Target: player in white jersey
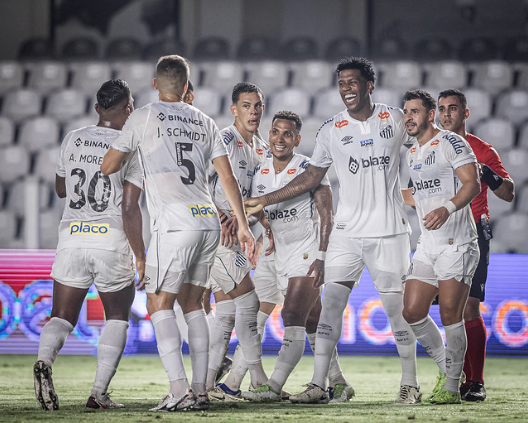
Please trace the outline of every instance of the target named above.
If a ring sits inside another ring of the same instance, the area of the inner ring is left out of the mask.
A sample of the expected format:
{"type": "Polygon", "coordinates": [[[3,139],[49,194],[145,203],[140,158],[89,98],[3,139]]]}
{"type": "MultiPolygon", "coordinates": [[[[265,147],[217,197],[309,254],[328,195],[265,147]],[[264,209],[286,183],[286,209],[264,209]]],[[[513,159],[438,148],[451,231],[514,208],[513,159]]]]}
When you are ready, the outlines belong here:
{"type": "MultiPolygon", "coordinates": [[[[278,401],[282,399],[281,391],[287,379],[303,355],[308,319],[318,320],[320,311],[320,289],[324,276],[324,261],[333,219],[332,194],[326,175],[318,188],[292,199],[264,208],[266,220],[273,237],[276,252],[275,263],[280,288],[285,298],[282,316],[284,327],[284,339],[273,373],[266,384],[243,394],[244,398],[256,401],[278,401]]],[[[309,158],[293,152],[301,139],[300,132],[302,125],[301,116],[289,111],[282,111],[274,115],[269,136],[270,147],[273,156],[256,168],[251,190],[262,195],[279,189],[306,169],[309,158]]],[[[341,383],[348,392],[344,396],[353,395],[353,390],[342,377],[341,383]]]]}
{"type": "MultiPolygon", "coordinates": [[[[267,377],[261,364],[261,337],[258,331],[259,300],[250,273],[253,266],[239,246],[227,240],[219,245],[211,275],[211,287],[215,296],[216,313],[211,332],[211,341],[209,365],[207,377],[207,390],[211,391],[210,398],[221,399],[224,394],[239,395],[239,390],[233,391],[223,384],[215,388],[215,384],[234,326],[251,376],[251,385],[255,387],[267,382],[267,377]]],[[[264,108],[262,91],[254,84],[243,82],[233,87],[231,111],[235,118],[234,124],[222,130],[221,135],[225,145],[244,199],[248,196],[254,168],[265,159],[267,152],[267,145],[256,135],[264,108]]],[[[216,174],[211,179],[211,189],[214,201],[221,213],[222,224],[230,225],[234,223],[222,184],[216,174]]]]}
{"type": "MultiPolygon", "coordinates": [[[[117,136],[133,108],[133,100],[127,82],[120,80],[112,80],[104,83],[98,91],[95,109],[100,117],[97,124],[69,132],[63,140],[56,172],[56,193],[61,198],[66,198],[66,203],[59,229],[59,239],[56,255],[51,274],[53,278],[53,302],[50,321],[42,328],[39,341],[38,360],[34,366],[34,381],[36,398],[44,410],[55,410],[59,408],[58,398],[54,390],[52,378],[52,366],[58,353],[77,322],[82,305],[90,287],[94,282],[104,307],[106,322],[97,346],[97,371],[91,395],[86,405],[90,408],[120,408],[125,406],[114,402],[109,398],[107,389],[115,373],[125,346],[131,306],[134,298],[134,272],[132,252],[126,236],[123,221],[128,212],[128,224],[141,228],[141,217],[138,201],[142,186],[142,173],[136,156],[119,173],[109,177],[102,174],[99,169],[103,156],[117,136]],[[122,202],[127,204],[122,213],[122,202]]],[[[138,259],[138,266],[141,278],[144,265],[145,251],[142,241],[135,238],[131,242],[138,259]]]]}
{"type": "Polygon", "coordinates": [[[208,188],[207,170],[211,161],[219,175],[238,222],[238,236],[243,251],[247,243],[249,260],[253,259],[254,241],[245,216],[239,188],[217,127],[212,120],[194,107],[182,102],[189,75],[188,60],[176,55],[160,57],[153,85],[159,92],[159,102],[151,103],[132,113],[124,127],[122,133],[105,156],[101,169],[106,174],[118,171],[131,152],[138,150],[145,177],[145,189],[151,222],[152,239],[148,250],[144,282],[147,295],[147,308],[153,324],[160,356],[170,382],[170,391],[152,411],[174,411],[192,408],[202,410],[209,407],[205,384],[209,345],[209,332],[202,301],[203,294],[218,243],[220,232],[220,222],[208,188]],[[188,338],[193,372],[192,388],[187,380],[182,358],[180,337],[173,308],[177,298],[189,328],[188,338]]]}
{"type": "Polygon", "coordinates": [[[461,403],[459,388],[467,343],[463,315],[471,284],[479,259],[476,227],[469,203],[481,191],[475,155],[465,139],[453,132],[439,129],[435,124],[436,101],[427,91],[413,89],[404,95],[404,114],[407,133],[417,139],[407,154],[407,164],[413,185],[411,197],[406,191],[406,203],[415,207],[421,223],[421,235],[406,279],[403,316],[410,324],[417,339],[441,369],[430,402],[438,404],[461,403]],[[438,294],[440,317],[445,330],[446,347],[436,324],[428,314],[431,303],[438,294]]]}
{"type": "Polygon", "coordinates": [[[316,340],[314,376],[306,391],[290,397],[290,401],[305,403],[327,401],[326,379],[333,351],[341,335],[343,313],[353,286],[358,283],[363,269],[367,265],[388,317],[402,364],[402,378],[396,404],[413,404],[421,401],[416,369],[416,341],[411,329],[402,316],[403,302],[403,278],[407,271],[410,260],[409,228],[403,204],[398,172],[400,147],[411,140],[404,130],[402,110],[371,102],[371,94],[374,88],[375,75],[371,62],[363,58],[344,58],[337,67],[339,92],[347,109],[324,123],[317,134],[315,148],[306,171],[278,191],[246,201],[247,212],[259,211],[264,206],[281,202],[311,190],[318,186],[333,162],[340,185],[338,204],[325,262],[325,288],[316,340]]]}

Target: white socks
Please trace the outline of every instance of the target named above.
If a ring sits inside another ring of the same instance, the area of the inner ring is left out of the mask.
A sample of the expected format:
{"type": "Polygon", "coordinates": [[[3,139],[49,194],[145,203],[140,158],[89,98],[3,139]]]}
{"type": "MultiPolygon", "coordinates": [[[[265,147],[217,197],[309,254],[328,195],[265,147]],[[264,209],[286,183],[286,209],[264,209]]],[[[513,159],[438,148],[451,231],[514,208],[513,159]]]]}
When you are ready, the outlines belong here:
{"type": "MultiPolygon", "coordinates": [[[[346,384],[348,383],[343,374],[340,366],[338,357],[337,348],[334,348],[331,359],[328,374],[328,386],[333,387],[337,384],[342,383],[346,384]]],[[[315,354],[315,348],[316,332],[312,333],[306,335],[313,353],[315,354]]]]}
{"type": "Polygon", "coordinates": [[[188,341],[191,358],[192,369],[193,373],[192,382],[192,387],[196,394],[206,393],[206,380],[209,355],[209,328],[204,309],[193,311],[184,315],[188,328],[188,333],[189,337],[188,341]]]}
{"type": "Polygon", "coordinates": [[[111,380],[115,374],[126,344],[127,336],[127,332],[129,325],[128,321],[118,320],[107,320],[99,340],[97,348],[97,369],[92,391],[92,395],[96,394],[100,395],[106,393],[111,380]]]}
{"type": "Polygon", "coordinates": [[[282,346],[277,359],[273,373],[268,381],[268,383],[273,390],[280,393],[287,379],[301,358],[304,352],[306,332],[305,327],[299,326],[289,326],[284,328],[284,336],[282,346]]]}
{"type": "Polygon", "coordinates": [[[343,314],[347,304],[351,289],[341,284],[333,283],[326,286],[323,294],[321,315],[319,321],[316,338],[316,343],[317,347],[314,356],[314,373],[312,383],[326,390],[327,385],[326,381],[332,356],[342,332],[343,314]]]}
{"type": "Polygon", "coordinates": [[[446,373],[446,379],[445,388],[453,393],[459,392],[460,379],[463,368],[465,355],[467,346],[467,340],[464,322],[463,320],[459,322],[448,326],[444,326],[446,337],[445,359],[446,373]]]}
{"type": "Polygon", "coordinates": [[[219,301],[216,305],[216,313],[215,318],[210,327],[210,335],[209,358],[207,378],[207,389],[213,388],[218,370],[219,370],[227,349],[235,323],[236,306],[234,300],[219,301]]]}
{"type": "Polygon", "coordinates": [[[395,340],[402,367],[402,375],[400,385],[406,385],[415,387],[419,387],[417,376],[416,347],[416,338],[411,328],[402,315],[403,307],[403,292],[380,293],[380,298],[385,311],[388,317],[395,340]]]}
{"type": "Polygon", "coordinates": [[[38,359],[42,361],[49,366],[52,366],[59,352],[63,346],[67,337],[72,331],[74,327],[72,324],[65,320],[57,317],[52,317],[49,322],[45,325],[41,331],[39,342],[38,359]]]}
{"type": "Polygon", "coordinates": [[[418,341],[426,351],[433,359],[437,364],[440,370],[444,373],[446,372],[445,363],[445,348],[442,336],[436,324],[429,315],[423,319],[410,325],[418,341]]]}

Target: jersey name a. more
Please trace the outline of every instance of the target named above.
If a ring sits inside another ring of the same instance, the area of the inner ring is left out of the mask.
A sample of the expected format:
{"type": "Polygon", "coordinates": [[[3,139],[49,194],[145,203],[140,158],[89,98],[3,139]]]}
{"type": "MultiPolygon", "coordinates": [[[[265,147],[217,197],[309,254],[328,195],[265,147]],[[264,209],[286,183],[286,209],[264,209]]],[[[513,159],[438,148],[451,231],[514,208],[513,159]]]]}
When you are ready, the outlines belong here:
{"type": "MultiPolygon", "coordinates": [[[[319,217],[315,207],[313,192],[308,192],[286,201],[266,206],[264,210],[266,217],[270,224],[273,233],[276,250],[275,258],[276,268],[279,274],[287,273],[287,266],[292,254],[311,254],[318,249],[319,241],[319,217]]],[[[277,175],[273,166],[273,158],[269,158],[256,168],[252,186],[252,195],[259,196],[273,192],[283,187],[298,175],[304,172],[307,166],[309,158],[300,154],[294,154],[287,167],[277,175]]],[[[328,178],[325,176],[321,183],[323,185],[330,185],[328,178]]]]}
{"type": "Polygon", "coordinates": [[[121,215],[121,205],[124,179],[142,188],[142,173],[136,154],[118,173],[107,176],[100,171],[100,166],[105,154],[120,132],[116,130],[93,125],[69,132],[62,142],[59,160],[56,171],[58,176],[65,178],[66,182],[66,202],[59,230],[59,241],[57,250],[65,248],[97,248],[115,251],[128,251],[128,242],[124,233],[121,215]]]}
{"type": "Polygon", "coordinates": [[[333,163],[339,182],[339,198],[334,223],[333,232],[352,237],[377,237],[408,233],[410,229],[404,208],[399,177],[400,150],[402,145],[411,143],[411,139],[405,131],[402,110],[376,103],[372,115],[364,122],[353,119],[346,109],[324,123],[317,134],[315,148],[309,163],[317,167],[329,168],[333,163]]]}
{"type": "MultiPolygon", "coordinates": [[[[420,147],[417,141],[407,153],[407,163],[413,186],[413,195],[419,220],[423,223],[423,218],[431,211],[442,206],[449,200],[454,197],[461,185],[455,171],[459,167],[471,163],[476,163],[476,158],[471,148],[465,139],[450,131],[442,130],[432,139],[420,147]]],[[[462,209],[452,214],[439,230],[429,231],[425,230],[421,224],[422,231],[421,242],[431,245],[466,244],[476,239],[476,229],[470,206],[468,205],[462,209]]]]}
{"type": "Polygon", "coordinates": [[[129,117],[120,136],[112,146],[119,151],[128,152],[137,149],[144,172],[147,204],[151,220],[151,230],[162,233],[179,230],[220,230],[220,224],[217,211],[208,189],[207,172],[211,165],[212,160],[227,153],[219,132],[213,120],[194,107],[181,102],[160,102],[151,103],[134,111],[129,117]]]}
{"type": "MultiPolygon", "coordinates": [[[[221,129],[220,133],[227,150],[234,174],[237,179],[243,198],[248,198],[251,187],[251,183],[254,169],[267,158],[269,148],[262,139],[254,135],[252,140],[253,147],[249,146],[240,134],[234,125],[221,129]]],[[[217,174],[213,174],[210,184],[214,201],[218,208],[228,215],[231,208],[217,174]]]]}

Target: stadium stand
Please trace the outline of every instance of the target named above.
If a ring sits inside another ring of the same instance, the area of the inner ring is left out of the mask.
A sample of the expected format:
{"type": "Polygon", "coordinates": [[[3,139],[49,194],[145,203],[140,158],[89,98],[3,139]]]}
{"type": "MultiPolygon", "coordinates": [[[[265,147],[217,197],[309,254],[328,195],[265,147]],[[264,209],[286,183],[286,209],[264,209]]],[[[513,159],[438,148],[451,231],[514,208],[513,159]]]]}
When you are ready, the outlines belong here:
{"type": "Polygon", "coordinates": [[[468,102],[468,106],[470,109],[470,115],[468,121],[468,125],[471,129],[477,124],[479,120],[490,117],[492,114],[492,105],[493,107],[492,96],[488,92],[482,89],[474,88],[468,88],[464,90],[468,102]]]}
{"type": "Polygon", "coordinates": [[[112,64],[112,68],[115,72],[114,77],[123,79],[128,82],[128,83],[133,94],[139,92],[143,89],[152,87],[152,80],[155,75],[155,64],[139,60],[135,61],[117,61],[112,64]]]}
{"type": "Polygon", "coordinates": [[[243,80],[244,72],[242,64],[237,61],[225,60],[221,60],[216,62],[202,62],[201,65],[203,74],[201,84],[203,86],[215,89],[222,94],[230,94],[234,85],[243,80]]]}
{"type": "Polygon", "coordinates": [[[423,73],[420,63],[409,60],[407,61],[395,61],[386,63],[382,63],[378,66],[381,71],[380,86],[393,89],[400,90],[402,94],[409,89],[418,88],[422,86],[423,73]]]}
{"type": "Polygon", "coordinates": [[[435,62],[453,59],[455,50],[453,45],[447,39],[439,37],[434,37],[432,38],[425,38],[417,42],[413,50],[413,58],[418,61],[423,62],[435,62]]]}
{"type": "Polygon", "coordinates": [[[44,113],[47,116],[53,117],[62,123],[64,123],[74,118],[80,117],[87,113],[87,96],[82,91],[72,88],[67,88],[53,92],[49,95],[46,102],[44,113]]]}
{"type": "Polygon", "coordinates": [[[237,59],[247,61],[276,60],[279,56],[279,50],[277,47],[278,43],[275,41],[266,37],[258,36],[250,36],[243,40],[238,47],[236,55],[237,59]]]}
{"type": "Polygon", "coordinates": [[[20,89],[9,92],[3,99],[2,110],[3,115],[11,119],[16,123],[18,123],[27,118],[37,116],[41,114],[42,106],[42,95],[33,89],[25,88],[20,89]]]}
{"type": "Polygon", "coordinates": [[[313,95],[319,90],[329,88],[336,79],[335,74],[335,69],[336,65],[320,60],[308,60],[301,62],[295,62],[290,64],[290,68],[292,72],[292,86],[302,89],[313,95]]]}
{"type": "Polygon", "coordinates": [[[478,88],[485,90],[494,95],[513,87],[513,79],[514,75],[512,67],[506,62],[497,60],[470,65],[473,73],[472,86],[478,88]]]}
{"type": "Polygon", "coordinates": [[[15,126],[10,118],[4,116],[0,116],[0,147],[8,146],[14,143],[15,135],[15,126]]]}
{"type": "Polygon", "coordinates": [[[62,59],[69,61],[81,61],[96,60],[100,59],[100,47],[98,43],[94,38],[86,36],[81,37],[76,37],[69,40],[63,45],[61,53],[62,59]]]}
{"type": "Polygon", "coordinates": [[[30,38],[24,41],[21,45],[18,52],[18,59],[24,61],[31,61],[50,60],[54,58],[54,52],[53,45],[50,39],[46,38],[38,37],[33,37],[35,38],[30,38]]]}
{"type": "Polygon", "coordinates": [[[264,60],[260,61],[252,61],[245,64],[246,75],[245,80],[250,81],[260,87],[265,94],[287,86],[289,79],[289,70],[287,66],[284,62],[276,60],[264,60]]]}
{"type": "Polygon", "coordinates": [[[25,72],[22,64],[12,61],[5,61],[0,63],[0,96],[11,90],[21,88],[24,82],[24,74],[25,72]]]}
{"type": "Polygon", "coordinates": [[[280,55],[281,59],[288,62],[292,61],[313,60],[319,57],[317,40],[309,36],[298,36],[285,41],[280,46],[280,55]]]}
{"type": "Polygon", "coordinates": [[[55,118],[47,116],[40,116],[26,120],[21,124],[18,139],[18,145],[23,146],[30,152],[32,153],[40,151],[52,146],[57,146],[60,138],[60,126],[58,122],[55,118]]]}
{"type": "MultiPolygon", "coordinates": [[[[304,90],[293,87],[288,87],[275,92],[270,96],[270,100],[268,102],[271,106],[272,110],[276,111],[285,110],[294,110],[301,116],[305,116],[310,114],[311,102],[311,96],[304,90]]],[[[271,111],[266,112],[271,114],[271,111]]]]}
{"type": "Polygon", "coordinates": [[[479,62],[483,61],[496,60],[500,58],[500,50],[496,41],[488,37],[475,37],[464,40],[459,46],[457,50],[457,59],[464,62],[479,62]]]}
{"type": "Polygon", "coordinates": [[[515,212],[498,217],[493,226],[494,232],[494,240],[495,240],[502,245],[506,252],[528,253],[528,244],[526,241],[526,235],[528,232],[528,215],[520,212],[515,212]]]}
{"type": "Polygon", "coordinates": [[[121,37],[109,41],[109,42],[105,51],[105,59],[112,61],[125,61],[140,60],[142,55],[143,47],[142,43],[140,40],[130,37],[121,37]]]}
{"type": "Polygon", "coordinates": [[[434,63],[427,63],[423,65],[423,67],[425,74],[425,84],[428,86],[435,87],[441,90],[448,88],[463,88],[467,86],[468,73],[465,65],[461,62],[454,60],[447,60],[434,63]]]}
{"type": "Polygon", "coordinates": [[[497,96],[496,105],[496,116],[507,119],[516,125],[522,124],[528,117],[528,92],[524,90],[512,90],[500,94],[497,96]]]}
{"type": "Polygon", "coordinates": [[[60,148],[57,144],[57,146],[43,150],[38,153],[35,158],[34,164],[33,175],[38,177],[42,181],[50,185],[55,185],[55,174],[57,162],[60,155],[60,148]]]}
{"type": "MultiPolygon", "coordinates": [[[[514,125],[512,122],[503,118],[493,117],[480,121],[473,129],[474,134],[494,146],[500,155],[515,146],[515,139],[516,133],[514,125]]],[[[472,110],[470,105],[470,111],[472,110]]]]}
{"type": "MultiPolygon", "coordinates": [[[[199,87],[195,89],[195,99],[193,105],[201,110],[208,115],[214,118],[222,113],[222,108],[221,110],[223,100],[222,96],[218,91],[208,87],[199,87]]],[[[157,97],[157,91],[155,91],[156,95],[157,97]]]]}
{"type": "Polygon", "coordinates": [[[144,46],[142,52],[142,60],[155,63],[161,57],[167,55],[177,54],[182,56],[186,56],[186,51],[185,44],[180,40],[174,40],[162,40],[154,42],[149,43],[144,46]]]}
{"type": "Polygon", "coordinates": [[[30,159],[30,154],[24,146],[13,145],[0,149],[0,180],[4,185],[12,183],[26,176],[30,171],[31,160],[30,159]]]}
{"type": "Polygon", "coordinates": [[[196,60],[202,60],[206,61],[213,60],[226,60],[230,58],[230,48],[229,44],[227,40],[221,37],[206,37],[199,40],[194,47],[193,54],[193,58],[196,60]]]}
{"type": "Polygon", "coordinates": [[[67,86],[68,78],[68,70],[66,64],[60,61],[46,61],[42,62],[36,62],[27,64],[28,78],[27,86],[44,94],[46,94],[56,90],[64,88],[67,86]]]}
{"type": "Polygon", "coordinates": [[[335,86],[330,88],[324,89],[319,92],[314,96],[314,100],[313,115],[321,120],[321,124],[325,120],[333,116],[341,111],[345,109],[344,105],[340,96],[336,94],[336,90],[335,86]]]}
{"type": "Polygon", "coordinates": [[[71,80],[70,87],[79,89],[92,98],[94,98],[97,91],[103,82],[112,78],[112,69],[109,63],[101,61],[85,61],[81,62],[78,61],[70,63],[69,67],[71,74],[71,80]]]}
{"type": "Polygon", "coordinates": [[[359,41],[352,37],[344,36],[333,39],[327,44],[325,53],[324,54],[324,58],[328,61],[334,63],[338,63],[343,57],[352,56],[360,56],[362,51],[361,46],[359,41]]]}

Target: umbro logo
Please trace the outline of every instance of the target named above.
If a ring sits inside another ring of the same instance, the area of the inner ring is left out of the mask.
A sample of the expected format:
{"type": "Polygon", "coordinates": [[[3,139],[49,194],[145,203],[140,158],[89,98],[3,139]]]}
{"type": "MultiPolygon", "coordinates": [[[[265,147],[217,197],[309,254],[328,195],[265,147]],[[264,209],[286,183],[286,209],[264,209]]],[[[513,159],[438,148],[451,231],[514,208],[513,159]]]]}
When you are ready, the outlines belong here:
{"type": "Polygon", "coordinates": [[[243,160],[239,161],[239,166],[241,169],[245,169],[247,165],[247,162],[243,160]]]}
{"type": "Polygon", "coordinates": [[[74,142],[77,147],[80,147],[78,146],[82,145],[82,140],[79,138],[74,141],[76,142],[74,142]]]}
{"type": "Polygon", "coordinates": [[[346,145],[352,143],[353,143],[353,137],[351,136],[346,136],[342,138],[341,141],[344,144],[342,145],[346,145]]]}
{"type": "Polygon", "coordinates": [[[159,117],[157,118],[161,121],[164,121],[166,118],[166,116],[162,113],[160,112],[157,117],[159,117]]]}
{"type": "Polygon", "coordinates": [[[267,187],[262,184],[260,184],[256,187],[260,190],[263,190],[267,187]]]}

